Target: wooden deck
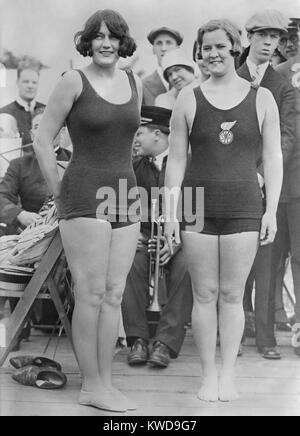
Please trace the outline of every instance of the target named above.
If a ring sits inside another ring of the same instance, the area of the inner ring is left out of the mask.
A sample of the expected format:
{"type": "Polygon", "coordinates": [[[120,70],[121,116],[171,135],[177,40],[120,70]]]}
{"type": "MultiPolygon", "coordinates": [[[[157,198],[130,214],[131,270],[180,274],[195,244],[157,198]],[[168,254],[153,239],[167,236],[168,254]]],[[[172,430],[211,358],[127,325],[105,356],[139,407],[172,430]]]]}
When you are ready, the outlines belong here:
{"type": "MultiPolygon", "coordinates": [[[[114,384],[135,401],[138,407],[137,411],[128,413],[127,416],[272,416],[300,416],[300,360],[294,354],[290,346],[290,334],[279,333],[278,337],[283,357],[281,361],[274,362],[264,360],[257,354],[252,341],[248,340],[243,357],[239,358],[237,368],[237,381],[241,397],[239,401],[232,403],[224,403],[208,404],[200,402],[196,397],[201,373],[197,353],[192,336],[189,330],[179,359],[173,361],[167,369],[159,370],[146,367],[134,368],[129,367],[126,362],[126,348],[116,355],[114,363],[114,384]]],[[[12,380],[11,375],[13,369],[7,360],[5,364],[0,370],[0,416],[118,416],[113,413],[103,412],[97,409],[78,405],[77,398],[80,387],[79,371],[69,343],[66,337],[61,337],[56,358],[62,365],[68,379],[68,385],[63,390],[42,390],[21,385],[12,380]]],[[[35,330],[31,342],[23,343],[20,351],[10,355],[25,354],[42,355],[48,337],[35,330]]],[[[51,343],[47,356],[52,358],[56,342],[55,338],[51,343]]]]}

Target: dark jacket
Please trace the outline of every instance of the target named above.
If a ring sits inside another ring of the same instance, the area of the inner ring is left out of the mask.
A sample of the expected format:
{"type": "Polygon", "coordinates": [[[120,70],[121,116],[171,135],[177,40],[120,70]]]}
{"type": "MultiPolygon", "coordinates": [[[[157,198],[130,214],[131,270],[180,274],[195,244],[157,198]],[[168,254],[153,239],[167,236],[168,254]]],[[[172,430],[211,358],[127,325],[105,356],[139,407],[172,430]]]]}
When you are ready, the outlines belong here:
{"type": "Polygon", "coordinates": [[[166,92],[166,89],[157,71],[154,71],[153,73],[146,77],[142,80],[143,86],[143,104],[153,106],[155,102],[156,97],[161,94],[166,92]]]}
{"type": "MultiPolygon", "coordinates": [[[[269,89],[273,95],[279,110],[281,134],[281,144],[283,156],[284,176],[282,191],[281,196],[281,201],[287,201],[288,197],[288,181],[289,165],[292,159],[293,152],[295,141],[295,119],[294,90],[288,81],[284,80],[283,77],[270,66],[269,66],[265,73],[260,86],[269,89]]],[[[252,80],[247,64],[245,62],[237,71],[239,76],[251,82],[252,80]]],[[[263,169],[261,164],[258,171],[263,174],[263,169]]]]}
{"type": "MultiPolygon", "coordinates": [[[[151,188],[156,187],[161,189],[164,185],[165,173],[167,161],[167,156],[163,159],[163,163],[161,171],[158,171],[153,163],[151,163],[147,157],[138,158],[133,162],[133,166],[135,173],[138,187],[142,187],[146,190],[147,194],[147,204],[143,204],[144,197],[141,194],[141,202],[143,213],[145,213],[145,208],[147,208],[148,214],[148,222],[142,222],[141,227],[141,232],[148,237],[150,237],[151,229],[151,188]]],[[[159,214],[163,213],[162,212],[161,203],[160,208],[159,214]]]]}
{"type": "Polygon", "coordinates": [[[296,131],[296,136],[295,147],[289,168],[289,193],[291,199],[296,198],[300,198],[300,55],[298,55],[281,64],[276,67],[275,70],[280,73],[285,80],[292,84],[294,90],[295,100],[295,109],[296,131]]]}
{"type": "Polygon", "coordinates": [[[5,106],[0,109],[0,113],[4,113],[12,115],[17,121],[18,128],[20,135],[22,139],[22,145],[28,144],[32,142],[30,132],[32,124],[32,118],[37,110],[45,107],[44,103],[36,102],[34,113],[27,112],[24,107],[20,105],[17,101],[15,101],[5,106]]]}
{"type": "MultiPolygon", "coordinates": [[[[15,233],[18,226],[17,217],[23,210],[37,213],[40,209],[46,199],[50,194],[45,180],[41,172],[38,162],[34,153],[27,153],[23,156],[11,161],[5,175],[0,184],[0,222],[7,224],[10,228],[9,233],[15,233]]],[[[59,149],[57,153],[57,160],[64,161],[68,161],[71,155],[70,151],[63,149],[59,149]]]]}

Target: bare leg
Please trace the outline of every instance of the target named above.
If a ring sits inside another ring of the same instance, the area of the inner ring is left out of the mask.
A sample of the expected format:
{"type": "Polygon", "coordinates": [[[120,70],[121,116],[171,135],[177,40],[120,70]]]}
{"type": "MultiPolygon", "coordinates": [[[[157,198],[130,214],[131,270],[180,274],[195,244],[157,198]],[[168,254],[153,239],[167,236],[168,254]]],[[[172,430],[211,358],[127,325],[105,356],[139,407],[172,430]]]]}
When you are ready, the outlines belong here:
{"type": "Polygon", "coordinates": [[[72,329],[73,339],[83,379],[82,388],[87,391],[101,391],[103,388],[103,381],[100,376],[98,366],[97,343],[97,333],[100,309],[102,303],[105,295],[108,258],[111,234],[111,226],[107,223],[101,224],[96,220],[88,218],[77,218],[65,221],[61,221],[60,227],[63,244],[75,286],[75,305],[72,322],[72,329]]]}
{"type": "MultiPolygon", "coordinates": [[[[98,331],[98,358],[100,375],[105,385],[113,391],[119,399],[125,400],[124,396],[112,386],[112,363],[115,350],[115,346],[118,336],[122,298],[126,283],[126,280],[134,259],[140,230],[140,224],[139,223],[113,230],[110,247],[110,253],[106,281],[106,294],[100,312],[98,331]]],[[[135,408],[128,401],[124,401],[126,408],[129,409],[135,408]]]]}
{"type": "Polygon", "coordinates": [[[215,357],[217,333],[217,306],[218,292],[219,270],[219,242],[217,236],[204,235],[195,233],[182,232],[182,240],[193,287],[194,302],[192,314],[192,321],[194,337],[200,356],[203,376],[201,388],[198,394],[198,398],[203,401],[213,402],[218,401],[218,378],[215,357]]]}
{"type": "Polygon", "coordinates": [[[219,309],[219,327],[220,331],[221,353],[223,362],[220,375],[219,388],[219,399],[222,401],[233,401],[239,398],[235,387],[234,374],[234,369],[239,348],[243,333],[245,320],[243,306],[243,294],[246,281],[254,261],[258,246],[258,233],[254,232],[248,232],[233,235],[223,236],[220,237],[220,286],[219,309]]]}
{"type": "MultiPolygon", "coordinates": [[[[66,221],[61,221],[60,226],[63,243],[69,265],[75,286],[75,305],[72,323],[72,330],[74,343],[83,379],[79,400],[80,404],[87,405],[110,411],[125,412],[124,402],[118,399],[111,389],[111,375],[108,380],[99,372],[98,351],[98,334],[100,311],[101,307],[104,303],[106,292],[106,282],[112,233],[111,224],[88,218],[78,218],[66,221]]],[[[112,362],[107,359],[104,374],[111,373],[112,362]]],[[[112,339],[108,333],[108,342],[112,339]]]]}

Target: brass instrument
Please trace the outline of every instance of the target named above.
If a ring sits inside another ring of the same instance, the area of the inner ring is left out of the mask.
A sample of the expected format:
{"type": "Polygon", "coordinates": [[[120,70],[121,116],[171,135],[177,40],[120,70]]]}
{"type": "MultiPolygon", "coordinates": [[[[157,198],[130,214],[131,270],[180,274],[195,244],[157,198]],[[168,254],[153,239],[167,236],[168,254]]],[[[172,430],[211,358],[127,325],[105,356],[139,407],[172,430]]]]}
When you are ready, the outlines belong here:
{"type": "Polygon", "coordinates": [[[167,298],[167,292],[165,280],[165,271],[164,266],[160,266],[160,260],[161,240],[163,236],[163,216],[156,218],[156,214],[157,200],[152,198],[151,221],[151,235],[150,239],[153,240],[156,238],[156,249],[154,254],[151,250],[150,252],[149,275],[149,292],[148,311],[153,312],[160,312],[163,305],[166,304],[167,298]],[[154,233],[156,228],[156,234],[154,233]]]}

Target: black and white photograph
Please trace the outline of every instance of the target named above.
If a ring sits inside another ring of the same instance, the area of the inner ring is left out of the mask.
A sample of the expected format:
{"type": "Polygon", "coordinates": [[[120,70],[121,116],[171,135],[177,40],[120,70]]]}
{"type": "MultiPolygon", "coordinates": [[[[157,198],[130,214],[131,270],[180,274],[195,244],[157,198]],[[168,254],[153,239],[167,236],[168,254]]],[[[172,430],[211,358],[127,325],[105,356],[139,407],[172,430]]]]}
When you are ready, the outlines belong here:
{"type": "Polygon", "coordinates": [[[300,0],[0,0],[0,416],[72,416],[97,417],[97,430],[137,433],[141,431],[200,431],[201,416],[300,416],[300,0]]]}

